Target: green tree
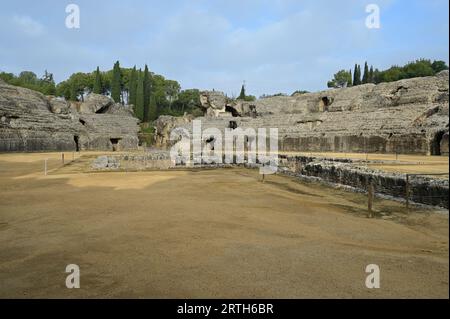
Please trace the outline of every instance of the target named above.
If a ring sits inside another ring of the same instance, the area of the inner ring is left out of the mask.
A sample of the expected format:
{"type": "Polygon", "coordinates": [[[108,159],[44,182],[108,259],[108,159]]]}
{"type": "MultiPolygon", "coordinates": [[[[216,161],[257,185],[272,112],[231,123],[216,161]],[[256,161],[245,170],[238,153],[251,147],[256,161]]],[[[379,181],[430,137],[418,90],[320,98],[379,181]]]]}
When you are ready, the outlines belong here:
{"type": "Polygon", "coordinates": [[[371,66],[369,72],[369,78],[368,83],[375,83],[374,76],[374,71],[373,66],[371,66]]]}
{"type": "MultiPolygon", "coordinates": [[[[305,93],[310,93],[309,91],[305,90],[297,90],[291,94],[291,96],[298,95],[307,94],[305,93]]],[[[265,95],[262,96],[265,97],[265,95]]]]}
{"type": "Polygon", "coordinates": [[[129,91],[129,95],[128,104],[132,104],[132,105],[136,106],[137,86],[137,75],[136,66],[134,66],[131,72],[131,73],[128,86],[129,91]]]}
{"type": "Polygon", "coordinates": [[[189,90],[184,90],[180,92],[177,99],[173,103],[173,110],[177,112],[181,115],[185,114],[184,113],[184,112],[191,113],[195,108],[199,108],[201,106],[200,99],[200,94],[199,90],[195,89],[187,89],[189,90]]]}
{"type": "Polygon", "coordinates": [[[143,121],[148,123],[149,119],[149,113],[150,101],[151,81],[149,72],[148,67],[146,64],[145,67],[143,77],[143,100],[144,98],[143,107],[143,121]]]}
{"type": "Polygon", "coordinates": [[[141,70],[138,71],[137,82],[136,99],[135,112],[135,116],[141,120],[141,122],[144,118],[144,78],[141,70]]]}
{"type": "Polygon", "coordinates": [[[353,76],[353,80],[352,82],[353,86],[359,85],[357,83],[357,77],[356,79],[357,75],[358,68],[357,64],[355,64],[354,69],[353,76]]]}
{"type": "Polygon", "coordinates": [[[369,83],[369,70],[368,65],[366,60],[364,67],[364,73],[362,79],[362,83],[364,84],[369,83]]]}
{"type": "Polygon", "coordinates": [[[333,88],[340,88],[347,87],[350,82],[351,84],[351,73],[345,70],[341,70],[335,74],[333,79],[332,80],[328,82],[328,87],[333,88]]]}
{"type": "Polygon", "coordinates": [[[78,94],[76,86],[74,82],[73,82],[71,83],[70,84],[70,97],[69,99],[73,101],[78,101],[78,94]]]}
{"type": "Polygon", "coordinates": [[[121,86],[121,73],[119,61],[118,61],[114,64],[113,73],[111,87],[111,96],[113,100],[117,103],[121,103],[121,91],[122,93],[121,86]]]}
{"type": "Polygon", "coordinates": [[[5,82],[11,84],[13,80],[14,78],[15,80],[15,75],[12,73],[0,72],[0,79],[1,79],[5,82]]]}
{"type": "Polygon", "coordinates": [[[349,79],[349,83],[346,85],[349,87],[353,86],[353,82],[352,71],[350,68],[349,73],[350,77],[349,79]]]}
{"type": "Polygon", "coordinates": [[[95,72],[95,79],[93,89],[93,93],[98,94],[102,94],[102,89],[101,76],[100,71],[98,65],[97,68],[95,72]]]}
{"type": "Polygon", "coordinates": [[[438,73],[445,70],[448,70],[449,68],[444,61],[441,61],[437,60],[439,61],[434,61],[431,66],[435,73],[438,73]]]}
{"type": "Polygon", "coordinates": [[[21,84],[37,84],[38,80],[38,79],[35,73],[30,71],[24,71],[20,73],[18,79],[21,84]]]}
{"type": "Polygon", "coordinates": [[[173,102],[178,98],[178,94],[180,93],[181,88],[180,84],[176,81],[172,80],[165,80],[165,89],[166,97],[169,103],[169,108],[170,108],[173,102]]]}
{"type": "Polygon", "coordinates": [[[245,84],[243,84],[241,88],[240,94],[238,98],[238,99],[245,100],[246,93],[245,90],[245,84]]]}

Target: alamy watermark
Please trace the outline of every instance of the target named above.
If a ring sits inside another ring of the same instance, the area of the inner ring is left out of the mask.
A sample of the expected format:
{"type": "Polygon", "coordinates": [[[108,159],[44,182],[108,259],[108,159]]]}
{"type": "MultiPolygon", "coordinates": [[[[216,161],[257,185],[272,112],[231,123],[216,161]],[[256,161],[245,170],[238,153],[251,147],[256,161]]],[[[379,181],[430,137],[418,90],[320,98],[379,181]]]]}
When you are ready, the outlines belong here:
{"type": "Polygon", "coordinates": [[[70,264],[66,266],[66,273],[70,273],[66,278],[66,287],[70,289],[76,288],[76,289],[80,288],[80,269],[78,265],[74,264],[70,264]]]}
{"type": "Polygon", "coordinates": [[[66,6],[65,11],[65,12],[69,14],[67,15],[65,20],[65,24],[68,29],[79,29],[80,27],[80,9],[78,5],[76,4],[70,4],[66,6]]]}
{"type": "Polygon", "coordinates": [[[367,28],[372,29],[380,29],[381,26],[380,21],[380,7],[376,4],[370,4],[366,6],[366,13],[370,13],[369,14],[366,18],[365,23],[367,28]]]}
{"type": "Polygon", "coordinates": [[[365,271],[370,274],[366,277],[366,279],[365,284],[368,289],[379,289],[380,287],[380,268],[378,265],[374,264],[369,264],[371,265],[367,265],[365,271]]]}
{"type": "Polygon", "coordinates": [[[193,120],[192,133],[185,128],[176,128],[171,131],[170,140],[177,142],[172,147],[170,151],[170,156],[172,161],[177,164],[193,165],[212,164],[260,164],[260,174],[273,174],[277,172],[278,166],[278,128],[260,128],[256,129],[250,128],[243,129],[239,127],[234,127],[226,128],[222,130],[217,128],[207,128],[202,131],[202,124],[200,120],[193,120]]]}

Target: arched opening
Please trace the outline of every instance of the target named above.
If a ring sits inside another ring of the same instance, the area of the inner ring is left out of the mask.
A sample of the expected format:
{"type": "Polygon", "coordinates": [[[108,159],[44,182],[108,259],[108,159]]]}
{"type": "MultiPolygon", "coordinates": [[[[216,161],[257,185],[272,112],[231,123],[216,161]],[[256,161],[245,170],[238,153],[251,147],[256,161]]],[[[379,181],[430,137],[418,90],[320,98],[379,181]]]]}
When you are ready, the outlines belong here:
{"type": "Polygon", "coordinates": [[[445,131],[438,131],[434,136],[433,140],[431,141],[430,150],[430,154],[433,155],[439,156],[442,155],[441,152],[441,141],[445,133],[445,131]]]}
{"type": "Polygon", "coordinates": [[[225,108],[225,111],[231,113],[233,117],[240,117],[240,115],[237,111],[237,110],[232,107],[227,105],[225,108]]]}
{"type": "Polygon", "coordinates": [[[214,136],[210,136],[209,138],[205,140],[206,144],[209,144],[210,150],[214,151],[214,147],[215,141],[216,140],[214,136]]]}
{"type": "Polygon", "coordinates": [[[236,121],[229,121],[229,128],[233,130],[237,128],[238,127],[236,121]]]}
{"type": "Polygon", "coordinates": [[[322,97],[319,102],[319,110],[320,112],[324,112],[328,111],[329,107],[333,102],[333,99],[326,96],[324,97],[322,97]]]}
{"type": "Polygon", "coordinates": [[[110,141],[112,145],[112,151],[115,152],[119,150],[119,144],[120,138],[111,138],[110,141]]]}

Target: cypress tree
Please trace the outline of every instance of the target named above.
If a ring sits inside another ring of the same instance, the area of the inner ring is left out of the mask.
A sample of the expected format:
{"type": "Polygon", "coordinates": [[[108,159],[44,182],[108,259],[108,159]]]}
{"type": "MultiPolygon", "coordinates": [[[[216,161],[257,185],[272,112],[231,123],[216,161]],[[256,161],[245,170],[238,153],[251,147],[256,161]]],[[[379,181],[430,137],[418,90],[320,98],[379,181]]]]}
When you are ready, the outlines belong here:
{"type": "Polygon", "coordinates": [[[150,111],[149,109],[150,105],[150,92],[151,86],[149,70],[147,65],[145,65],[145,67],[143,77],[143,96],[144,100],[143,105],[143,119],[144,123],[149,121],[149,117],[150,111]]]}
{"type": "Polygon", "coordinates": [[[239,99],[244,100],[246,95],[245,94],[245,85],[243,84],[241,88],[240,94],[238,98],[239,99]]]}
{"type": "Polygon", "coordinates": [[[358,78],[357,80],[358,72],[358,66],[359,65],[355,64],[353,76],[353,84],[354,86],[358,85],[358,78]]]}
{"type": "Polygon", "coordinates": [[[352,71],[350,68],[349,73],[350,77],[349,75],[349,81],[347,85],[349,86],[347,87],[349,87],[353,86],[352,75],[352,71]]]}
{"type": "Polygon", "coordinates": [[[149,110],[149,120],[156,120],[158,116],[156,101],[156,100],[153,94],[150,95],[149,110]]]}
{"type": "Polygon", "coordinates": [[[137,75],[136,66],[134,66],[131,72],[129,83],[129,95],[128,104],[132,104],[132,105],[136,106],[137,88],[137,75]]]}
{"type": "Polygon", "coordinates": [[[144,112],[144,87],[142,71],[140,70],[139,70],[137,78],[136,100],[135,111],[135,116],[141,120],[142,121],[143,120],[144,112]]]}
{"type": "Polygon", "coordinates": [[[114,65],[113,71],[113,75],[111,87],[111,96],[113,100],[117,103],[121,103],[120,95],[121,97],[121,74],[119,61],[117,61],[114,65]]]}
{"type": "Polygon", "coordinates": [[[361,67],[362,66],[358,65],[358,69],[357,80],[357,85],[361,85],[362,84],[361,77],[362,73],[361,72],[361,67]]]}
{"type": "Polygon", "coordinates": [[[370,67],[369,76],[369,83],[375,83],[374,74],[373,66],[370,67]]]}
{"type": "Polygon", "coordinates": [[[95,74],[95,80],[94,82],[93,93],[98,94],[102,94],[102,90],[101,77],[99,67],[97,67],[95,74]]]}
{"type": "Polygon", "coordinates": [[[364,68],[364,72],[362,80],[363,85],[364,84],[369,83],[369,70],[367,62],[365,62],[364,68]]]}

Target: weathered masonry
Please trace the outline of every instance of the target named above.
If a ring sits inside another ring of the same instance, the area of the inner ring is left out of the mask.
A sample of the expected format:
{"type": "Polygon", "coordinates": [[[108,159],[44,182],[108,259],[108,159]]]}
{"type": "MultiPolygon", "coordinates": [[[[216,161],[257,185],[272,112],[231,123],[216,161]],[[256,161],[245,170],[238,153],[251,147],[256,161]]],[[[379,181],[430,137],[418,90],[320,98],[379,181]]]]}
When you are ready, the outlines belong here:
{"type": "MultiPolygon", "coordinates": [[[[291,96],[282,96],[260,99],[254,102],[229,101],[221,92],[203,92],[201,100],[206,115],[196,119],[202,121],[202,128],[216,127],[220,129],[231,128],[279,128],[279,150],[284,151],[391,153],[435,155],[448,155],[449,109],[449,71],[444,71],[435,76],[409,79],[389,83],[369,84],[340,89],[334,89],[316,93],[298,94],[291,96]]],[[[156,143],[164,147],[170,146],[169,135],[172,128],[177,127],[192,128],[192,118],[161,117],[156,124],[156,143]]]]}
{"type": "Polygon", "coordinates": [[[107,150],[113,151],[120,150],[130,150],[138,148],[138,142],[139,120],[133,116],[132,111],[127,107],[113,102],[113,100],[105,96],[93,94],[89,95],[83,103],[71,103],[59,98],[47,97],[37,92],[24,88],[8,85],[0,81],[0,152],[54,151],[107,150]]]}

